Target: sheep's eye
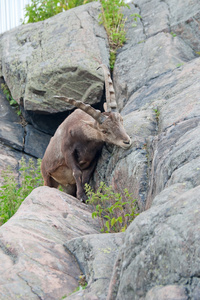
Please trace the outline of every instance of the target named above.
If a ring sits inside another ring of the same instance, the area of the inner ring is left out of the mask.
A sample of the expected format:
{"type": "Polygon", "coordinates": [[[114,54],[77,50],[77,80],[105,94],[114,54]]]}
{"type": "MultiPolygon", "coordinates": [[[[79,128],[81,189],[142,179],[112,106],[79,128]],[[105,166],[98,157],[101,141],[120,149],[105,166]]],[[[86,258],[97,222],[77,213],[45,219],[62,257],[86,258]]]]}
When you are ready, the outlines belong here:
{"type": "Polygon", "coordinates": [[[102,134],[107,134],[109,132],[105,130],[101,131],[104,133],[102,134]]]}

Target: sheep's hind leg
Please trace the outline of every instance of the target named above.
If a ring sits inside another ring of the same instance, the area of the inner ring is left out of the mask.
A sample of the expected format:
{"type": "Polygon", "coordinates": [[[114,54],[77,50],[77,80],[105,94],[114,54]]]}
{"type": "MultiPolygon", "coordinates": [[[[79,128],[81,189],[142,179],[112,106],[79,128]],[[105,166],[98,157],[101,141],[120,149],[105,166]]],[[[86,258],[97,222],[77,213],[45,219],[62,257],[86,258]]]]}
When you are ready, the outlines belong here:
{"type": "Polygon", "coordinates": [[[59,184],[58,182],[48,175],[44,180],[44,185],[47,186],[55,188],[58,188],[59,184]]]}
{"type": "Polygon", "coordinates": [[[63,193],[64,192],[70,195],[75,196],[76,196],[76,184],[68,184],[66,185],[61,185],[63,189],[63,193]]]}

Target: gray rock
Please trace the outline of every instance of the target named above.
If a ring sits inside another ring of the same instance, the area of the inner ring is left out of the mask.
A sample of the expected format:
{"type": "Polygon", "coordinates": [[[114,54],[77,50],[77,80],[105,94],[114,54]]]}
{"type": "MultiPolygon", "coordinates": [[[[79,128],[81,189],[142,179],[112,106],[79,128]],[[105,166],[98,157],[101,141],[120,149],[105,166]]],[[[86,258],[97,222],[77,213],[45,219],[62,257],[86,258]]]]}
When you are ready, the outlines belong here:
{"type": "MultiPolygon", "coordinates": [[[[74,199],[54,189],[42,188],[36,189],[25,201],[20,211],[6,224],[0,228],[2,272],[0,283],[6,296],[19,295],[33,299],[38,296],[42,299],[58,299],[64,296],[70,300],[86,299],[90,300],[107,299],[135,299],[146,300],[161,299],[198,300],[200,293],[200,245],[199,236],[200,162],[199,133],[200,129],[199,92],[200,58],[196,57],[199,50],[199,23],[200,1],[192,0],[190,4],[185,0],[181,1],[135,0],[130,10],[125,9],[128,18],[126,23],[128,41],[118,52],[114,73],[114,80],[118,104],[124,119],[124,125],[133,142],[132,147],[126,151],[108,145],[104,148],[91,184],[97,188],[101,180],[113,185],[115,191],[122,192],[125,187],[138,199],[141,210],[149,208],[135,219],[125,233],[98,235],[98,224],[92,219],[87,207],[74,199]],[[69,295],[79,285],[78,278],[83,271],[89,284],[86,289],[69,295]],[[132,26],[134,13],[142,15],[137,22],[137,26],[132,26]],[[8,282],[10,268],[12,268],[12,286],[8,282]],[[43,280],[48,277],[48,286],[52,287],[49,292],[43,280]],[[108,278],[112,278],[108,290],[108,278]]],[[[0,150],[0,166],[17,163],[9,151],[9,157],[5,160],[5,153],[0,150]]],[[[58,16],[35,26],[46,26],[57,20],[58,16]]],[[[38,83],[33,70],[33,77],[28,79],[32,83],[38,83]]],[[[22,43],[28,49],[27,41],[21,38],[22,43]]],[[[102,85],[101,74],[97,75],[102,85]]],[[[76,71],[81,78],[82,72],[76,71]]],[[[40,76],[45,83],[45,77],[40,76]]],[[[46,54],[50,55],[47,47],[46,54]]]]}
{"type": "Polygon", "coordinates": [[[27,125],[25,128],[26,130],[25,143],[24,148],[24,152],[28,154],[37,158],[42,158],[50,140],[51,136],[47,134],[45,134],[40,131],[36,129],[32,126],[31,125],[27,125]]]}
{"type": "Polygon", "coordinates": [[[1,77],[0,79],[0,112],[0,119],[1,121],[4,120],[11,122],[20,122],[19,116],[17,115],[15,110],[14,108],[10,106],[9,102],[6,98],[1,87],[1,84],[5,84],[1,77]]]}
{"type": "MultiPolygon", "coordinates": [[[[132,119],[132,124],[142,124],[143,119],[144,127],[136,132],[129,126],[138,141],[142,141],[147,160],[141,161],[140,169],[141,173],[130,178],[129,170],[137,167],[141,159],[129,160],[135,151],[134,147],[122,165],[118,153],[114,154],[111,160],[115,162],[111,175],[117,170],[123,171],[123,184],[134,185],[137,177],[139,184],[144,183],[145,187],[144,199],[148,199],[146,206],[148,210],[138,216],[131,224],[126,232],[125,242],[122,247],[114,268],[107,299],[198,299],[200,294],[199,267],[199,197],[200,192],[199,167],[200,148],[198,139],[199,135],[199,68],[200,58],[195,58],[196,40],[195,33],[197,29],[200,7],[200,3],[195,0],[192,6],[187,6],[185,1],[145,1],[136,0],[135,3],[142,17],[138,24],[138,31],[143,26],[143,32],[146,36],[146,45],[153,46],[145,48],[142,43],[128,42],[118,55],[115,72],[115,85],[120,92],[117,92],[118,102],[121,107],[125,104],[122,114],[126,120],[132,119]],[[157,44],[159,40],[163,40],[165,58],[161,58],[157,44]],[[169,32],[184,25],[183,31],[178,32],[176,37],[170,36],[169,32]],[[183,64],[172,66],[174,59],[182,60],[183,64]],[[192,29],[188,32],[188,36],[184,36],[186,28],[191,23],[192,29]],[[137,56],[137,47],[141,47],[140,51],[141,59],[137,56]],[[153,76],[152,71],[156,71],[158,75],[153,76]],[[158,14],[162,11],[163,18],[158,14]],[[147,118],[144,123],[144,116],[149,116],[147,118]],[[189,44],[192,38],[194,43],[189,44]],[[123,59],[127,54],[127,60],[123,59]],[[161,62],[162,67],[158,68],[161,62]]],[[[119,183],[122,179],[122,171],[119,176],[119,183]]]]}
{"type": "Polygon", "coordinates": [[[112,272],[113,267],[120,247],[123,243],[124,233],[119,233],[117,234],[111,234],[91,235],[73,239],[69,241],[65,244],[66,249],[72,253],[76,257],[79,262],[81,269],[85,275],[88,283],[86,290],[79,291],[76,293],[66,298],[67,300],[74,299],[96,299],[105,300],[108,292],[108,288],[110,279],[112,272]]]}
{"type": "Polygon", "coordinates": [[[148,178],[148,155],[147,151],[146,138],[154,132],[156,125],[153,110],[139,112],[135,111],[124,116],[124,126],[129,136],[131,136],[133,144],[129,150],[125,150],[115,147],[111,147],[104,149],[100,158],[95,172],[91,184],[97,189],[101,181],[103,181],[108,185],[112,185],[115,191],[123,194],[124,187],[128,189],[129,193],[132,193],[133,199],[137,198],[139,206],[143,210],[145,206],[147,194],[148,178]]]}
{"type": "Polygon", "coordinates": [[[7,121],[8,122],[2,121],[0,121],[0,141],[4,144],[9,146],[17,150],[23,151],[23,142],[24,130],[20,124],[15,123],[7,121]]]}
{"type": "Polygon", "coordinates": [[[141,22],[143,27],[143,32],[146,37],[147,38],[156,34],[162,31],[171,33],[173,35],[178,35],[196,51],[198,51],[199,47],[199,30],[198,23],[200,18],[199,9],[199,0],[193,0],[189,6],[187,0],[179,1],[166,0],[164,1],[154,0],[150,1],[146,0],[135,0],[134,3],[142,18],[139,22],[139,19],[137,23],[140,27],[141,22]]]}
{"type": "MultiPolygon", "coordinates": [[[[176,168],[182,166],[183,162],[174,163],[170,147],[185,133],[198,125],[199,110],[198,97],[200,85],[198,80],[200,59],[196,55],[191,47],[178,36],[174,37],[165,30],[167,23],[163,23],[165,19],[161,18],[162,22],[158,23],[159,14],[161,10],[166,14],[166,20],[174,14],[175,4],[170,11],[165,2],[155,2],[156,11],[153,4],[147,1],[136,1],[136,8],[131,4],[131,10],[124,10],[128,18],[126,23],[128,34],[128,41],[118,54],[114,71],[114,80],[118,104],[121,109],[126,104],[121,113],[124,118],[125,128],[133,140],[133,147],[128,151],[115,150],[108,158],[103,154],[94,177],[98,185],[101,180],[113,185],[115,189],[121,192],[118,187],[127,187],[138,200],[141,208],[143,208],[148,197],[148,203],[164,188],[169,186],[168,179],[176,168]],[[137,27],[132,26],[131,13],[139,13],[143,18],[138,18],[137,27]],[[169,160],[166,166],[161,160],[162,156],[164,160],[163,151],[168,153],[169,160]],[[145,33],[145,40],[141,44],[138,40],[137,34],[142,38],[145,33]],[[149,17],[155,18],[154,22],[146,22],[149,17]],[[155,33],[147,34],[147,27],[155,33]],[[162,171],[155,163],[159,161],[162,171]],[[154,170],[157,166],[157,177],[154,170]],[[157,139],[153,137],[160,133],[157,139]],[[154,24],[158,27],[155,32],[154,24]],[[156,142],[163,138],[163,142],[156,142]],[[173,170],[169,171],[171,165],[173,170]]],[[[196,8],[188,11],[187,16],[198,12],[197,8],[199,4],[195,2],[196,8]]],[[[188,19],[183,14],[180,22],[188,19]]],[[[198,157],[198,148],[196,143],[195,153],[198,157]]],[[[178,154],[175,146],[174,155],[178,154]]],[[[183,161],[185,156],[180,151],[183,161]]],[[[188,143],[188,153],[191,151],[188,143]]],[[[177,23],[181,17],[177,16],[177,23]]],[[[175,182],[179,182],[178,178],[175,182]]]]}
{"type": "MultiPolygon", "coordinates": [[[[8,101],[3,93],[2,89],[0,89],[0,138],[0,142],[13,148],[21,151],[23,150],[23,146],[24,130],[21,125],[20,119],[13,107],[10,106],[9,101],[8,101]]],[[[1,79],[0,81],[0,85],[5,82],[1,79]]]]}
{"type": "MultiPolygon", "coordinates": [[[[157,204],[147,211],[139,215],[132,223],[129,227],[126,233],[125,242],[121,250],[111,282],[108,299],[157,299],[158,291],[158,286],[166,286],[161,292],[159,299],[199,299],[195,296],[200,294],[200,283],[199,278],[200,264],[199,251],[200,247],[199,234],[200,214],[199,216],[200,198],[200,188],[199,186],[160,204],[157,199],[157,204]],[[115,279],[120,265],[120,275],[117,283],[115,279]],[[170,288],[169,285],[176,286],[170,288]],[[168,297],[164,297],[167,293],[168,297]]],[[[162,200],[162,193],[159,198],[162,200]]]]}
{"type": "Polygon", "coordinates": [[[145,300],[158,300],[156,299],[164,300],[166,299],[171,300],[175,300],[173,299],[180,300],[187,300],[188,298],[186,289],[177,285],[167,285],[169,286],[161,287],[162,286],[155,287],[146,294],[145,300]]]}
{"type": "Polygon", "coordinates": [[[178,37],[174,38],[168,33],[161,32],[156,35],[149,38],[144,42],[133,46],[132,45],[125,51],[123,51],[118,54],[114,70],[114,83],[116,90],[116,95],[120,108],[124,105],[132,94],[139,88],[145,85],[149,80],[157,77],[165,73],[175,69],[186,62],[195,58],[195,54],[191,48],[178,37]],[[141,61],[141,52],[143,58],[141,61]]]}
{"type": "Polygon", "coordinates": [[[0,299],[16,299],[20,297],[22,299],[59,299],[73,292],[78,286],[78,280],[81,273],[78,263],[74,256],[66,252],[63,244],[68,240],[88,234],[96,234],[98,227],[97,222],[93,220],[87,206],[82,204],[78,200],[63,193],[57,190],[46,187],[41,187],[34,190],[25,200],[16,214],[5,224],[0,229],[0,253],[1,261],[0,272],[1,276],[0,281],[0,299]]]}
{"type": "Polygon", "coordinates": [[[64,102],[54,99],[52,95],[65,95],[79,100],[81,99],[91,104],[100,102],[103,90],[103,79],[102,72],[96,70],[99,64],[104,63],[109,65],[109,53],[106,33],[102,25],[99,25],[98,16],[100,12],[100,4],[94,2],[87,5],[83,5],[57,15],[44,21],[32,24],[23,25],[3,34],[0,38],[0,76],[3,76],[11,92],[14,99],[23,104],[26,111],[31,111],[55,113],[69,109],[69,107],[64,102]]]}
{"type": "MultiPolygon", "coordinates": [[[[174,182],[185,183],[185,179],[190,183],[190,187],[196,186],[200,184],[199,177],[200,176],[196,176],[195,180],[194,180],[195,172],[190,179],[188,176],[188,164],[193,166],[193,170],[195,171],[195,165],[198,159],[200,150],[199,146],[198,133],[200,129],[199,124],[199,120],[193,120],[184,124],[182,123],[175,129],[163,134],[163,140],[160,135],[160,140],[154,150],[154,156],[152,166],[152,179],[148,198],[148,202],[147,206],[150,206],[149,200],[153,198],[166,187],[170,185],[173,181],[173,179],[171,180],[172,175],[174,179],[174,182]],[[197,121],[197,127],[194,128],[195,124],[195,121],[197,121]],[[184,129],[184,125],[188,126],[184,129]]],[[[196,165],[197,171],[198,174],[198,165],[196,165]]]]}
{"type": "Polygon", "coordinates": [[[119,51],[115,65],[114,72],[114,82],[117,96],[118,104],[121,109],[135,91],[142,86],[146,85],[148,81],[174,69],[197,56],[196,52],[199,51],[198,37],[199,33],[198,25],[199,19],[199,13],[200,5],[198,0],[194,0],[192,5],[187,5],[187,1],[172,1],[164,1],[154,0],[149,2],[148,0],[135,0],[134,5],[130,5],[130,10],[126,9],[125,14],[128,19],[126,23],[127,36],[128,40],[124,47],[119,51]],[[138,14],[142,17],[134,21],[134,14],[138,14]],[[186,24],[184,29],[182,28],[176,29],[176,26],[183,27],[182,23],[186,24]],[[188,32],[188,26],[190,26],[190,30],[188,32]],[[178,35],[174,37],[174,33],[178,35]]]}
{"type": "Polygon", "coordinates": [[[51,137],[51,136],[40,131],[35,129],[32,125],[29,124],[22,126],[22,120],[17,114],[17,110],[10,106],[9,102],[6,98],[1,89],[0,90],[0,105],[1,109],[0,114],[0,142],[5,145],[17,150],[24,152],[34,157],[38,158],[42,158],[51,137]]]}

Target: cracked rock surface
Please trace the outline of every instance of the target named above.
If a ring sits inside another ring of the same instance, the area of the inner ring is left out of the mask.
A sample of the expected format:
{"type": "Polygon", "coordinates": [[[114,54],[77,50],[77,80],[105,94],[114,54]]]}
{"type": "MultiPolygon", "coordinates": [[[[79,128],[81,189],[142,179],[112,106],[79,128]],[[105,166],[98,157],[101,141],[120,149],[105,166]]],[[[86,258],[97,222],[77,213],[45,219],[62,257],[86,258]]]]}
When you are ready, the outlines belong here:
{"type": "MultiPolygon", "coordinates": [[[[125,187],[138,200],[141,212],[124,233],[98,235],[98,223],[92,219],[88,207],[75,199],[53,189],[42,187],[34,190],[25,201],[16,215],[0,228],[0,244],[1,270],[0,285],[3,299],[14,299],[21,294],[21,299],[48,299],[57,300],[63,297],[70,300],[123,300],[199,300],[200,290],[200,171],[200,60],[199,54],[200,48],[200,0],[135,0],[126,11],[127,42],[118,52],[113,76],[118,105],[124,120],[124,125],[133,142],[132,147],[126,151],[112,146],[104,147],[101,157],[91,183],[95,187],[99,186],[100,181],[113,185],[115,192],[121,192],[125,187]],[[85,276],[88,284],[86,289],[73,293],[79,284],[79,276],[82,272],[85,276]],[[132,17],[140,14],[136,22],[132,17]]],[[[0,147],[0,169],[10,164],[17,165],[17,159],[13,160],[12,149],[6,148],[6,154],[0,147]]],[[[75,10],[75,21],[72,25],[80,30],[84,28],[84,14],[80,16],[75,10]]],[[[27,134],[27,142],[35,140],[27,134]]],[[[6,117],[6,107],[0,113],[6,117]]],[[[17,144],[17,134],[11,146],[17,144]]],[[[102,37],[101,32],[96,32],[96,36],[102,37]]],[[[56,20],[52,18],[45,26],[56,20]]],[[[84,48],[87,43],[82,41],[84,48]]],[[[13,116],[12,122],[17,122],[13,116]]],[[[94,7],[99,7],[97,2],[94,7]]]]}
{"type": "MultiPolygon", "coordinates": [[[[15,160],[17,162],[9,164],[15,168],[19,160],[22,156],[28,158],[32,157],[33,159],[38,158],[42,158],[45,150],[50,140],[51,136],[40,131],[36,129],[30,124],[22,124],[22,120],[17,114],[16,110],[11,106],[3,93],[2,89],[0,88],[0,143],[0,155],[11,158],[10,162],[15,160]]],[[[0,166],[2,159],[2,164],[6,163],[3,157],[0,161],[0,166]]],[[[0,78],[0,85],[5,82],[0,78]]]]}
{"type": "MultiPolygon", "coordinates": [[[[128,228],[125,235],[125,240],[115,265],[108,293],[107,300],[122,299],[151,299],[182,299],[199,299],[200,291],[200,262],[199,258],[200,240],[200,220],[199,215],[200,209],[200,169],[199,165],[200,151],[199,142],[200,122],[200,83],[199,79],[200,73],[199,42],[200,26],[200,2],[194,0],[188,6],[188,1],[156,1],[136,0],[130,9],[126,11],[128,19],[126,24],[129,39],[123,48],[118,53],[114,71],[114,80],[118,102],[121,106],[126,128],[132,136],[133,145],[128,154],[120,150],[113,152],[107,165],[103,163],[98,167],[104,169],[105,174],[110,174],[107,182],[112,182],[117,190],[121,183],[134,193],[137,191],[141,207],[148,209],[137,217],[128,228]],[[141,14],[136,27],[132,27],[133,20],[130,16],[135,13],[141,14]]],[[[100,168],[97,174],[101,174],[100,168]]]]}
{"type": "Polygon", "coordinates": [[[55,16],[44,21],[36,23],[23,25],[0,36],[0,76],[3,76],[11,92],[13,97],[18,103],[22,102],[26,111],[45,113],[57,113],[66,110],[66,104],[53,98],[53,95],[64,95],[78,100],[82,100],[92,104],[100,102],[103,90],[103,77],[101,71],[96,71],[96,68],[102,63],[109,65],[109,53],[106,33],[102,25],[99,25],[98,16],[101,8],[100,4],[94,2],[87,5],[83,5],[55,16]]]}
{"type": "Polygon", "coordinates": [[[0,228],[0,258],[1,262],[0,269],[0,299],[10,300],[19,299],[59,299],[73,292],[78,287],[78,281],[81,271],[77,260],[69,253],[65,249],[63,245],[64,241],[83,236],[87,234],[94,234],[98,233],[98,225],[92,218],[87,206],[82,204],[78,200],[63,193],[55,189],[51,189],[47,187],[36,188],[27,198],[21,206],[15,216],[0,228]]]}

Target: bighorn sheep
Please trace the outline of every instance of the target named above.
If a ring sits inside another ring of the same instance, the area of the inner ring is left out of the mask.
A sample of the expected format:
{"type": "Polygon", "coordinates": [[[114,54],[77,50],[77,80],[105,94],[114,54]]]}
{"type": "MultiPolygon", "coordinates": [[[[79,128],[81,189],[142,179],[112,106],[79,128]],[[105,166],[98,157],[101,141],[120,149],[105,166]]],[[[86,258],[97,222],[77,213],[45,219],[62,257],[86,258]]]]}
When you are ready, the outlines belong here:
{"type": "Polygon", "coordinates": [[[52,137],[42,160],[41,169],[45,185],[51,187],[56,187],[60,184],[68,194],[75,195],[84,203],[87,198],[84,189],[85,183],[88,183],[91,176],[96,166],[98,158],[101,152],[104,142],[110,143],[126,149],[131,146],[131,139],[124,130],[122,117],[116,110],[117,107],[115,99],[115,95],[110,74],[106,66],[101,65],[104,71],[106,94],[107,112],[101,112],[93,108],[89,105],[63,96],[55,96],[55,97],[73,105],[78,108],[71,114],[64,121],[58,128],[53,137],[52,137]]]}

